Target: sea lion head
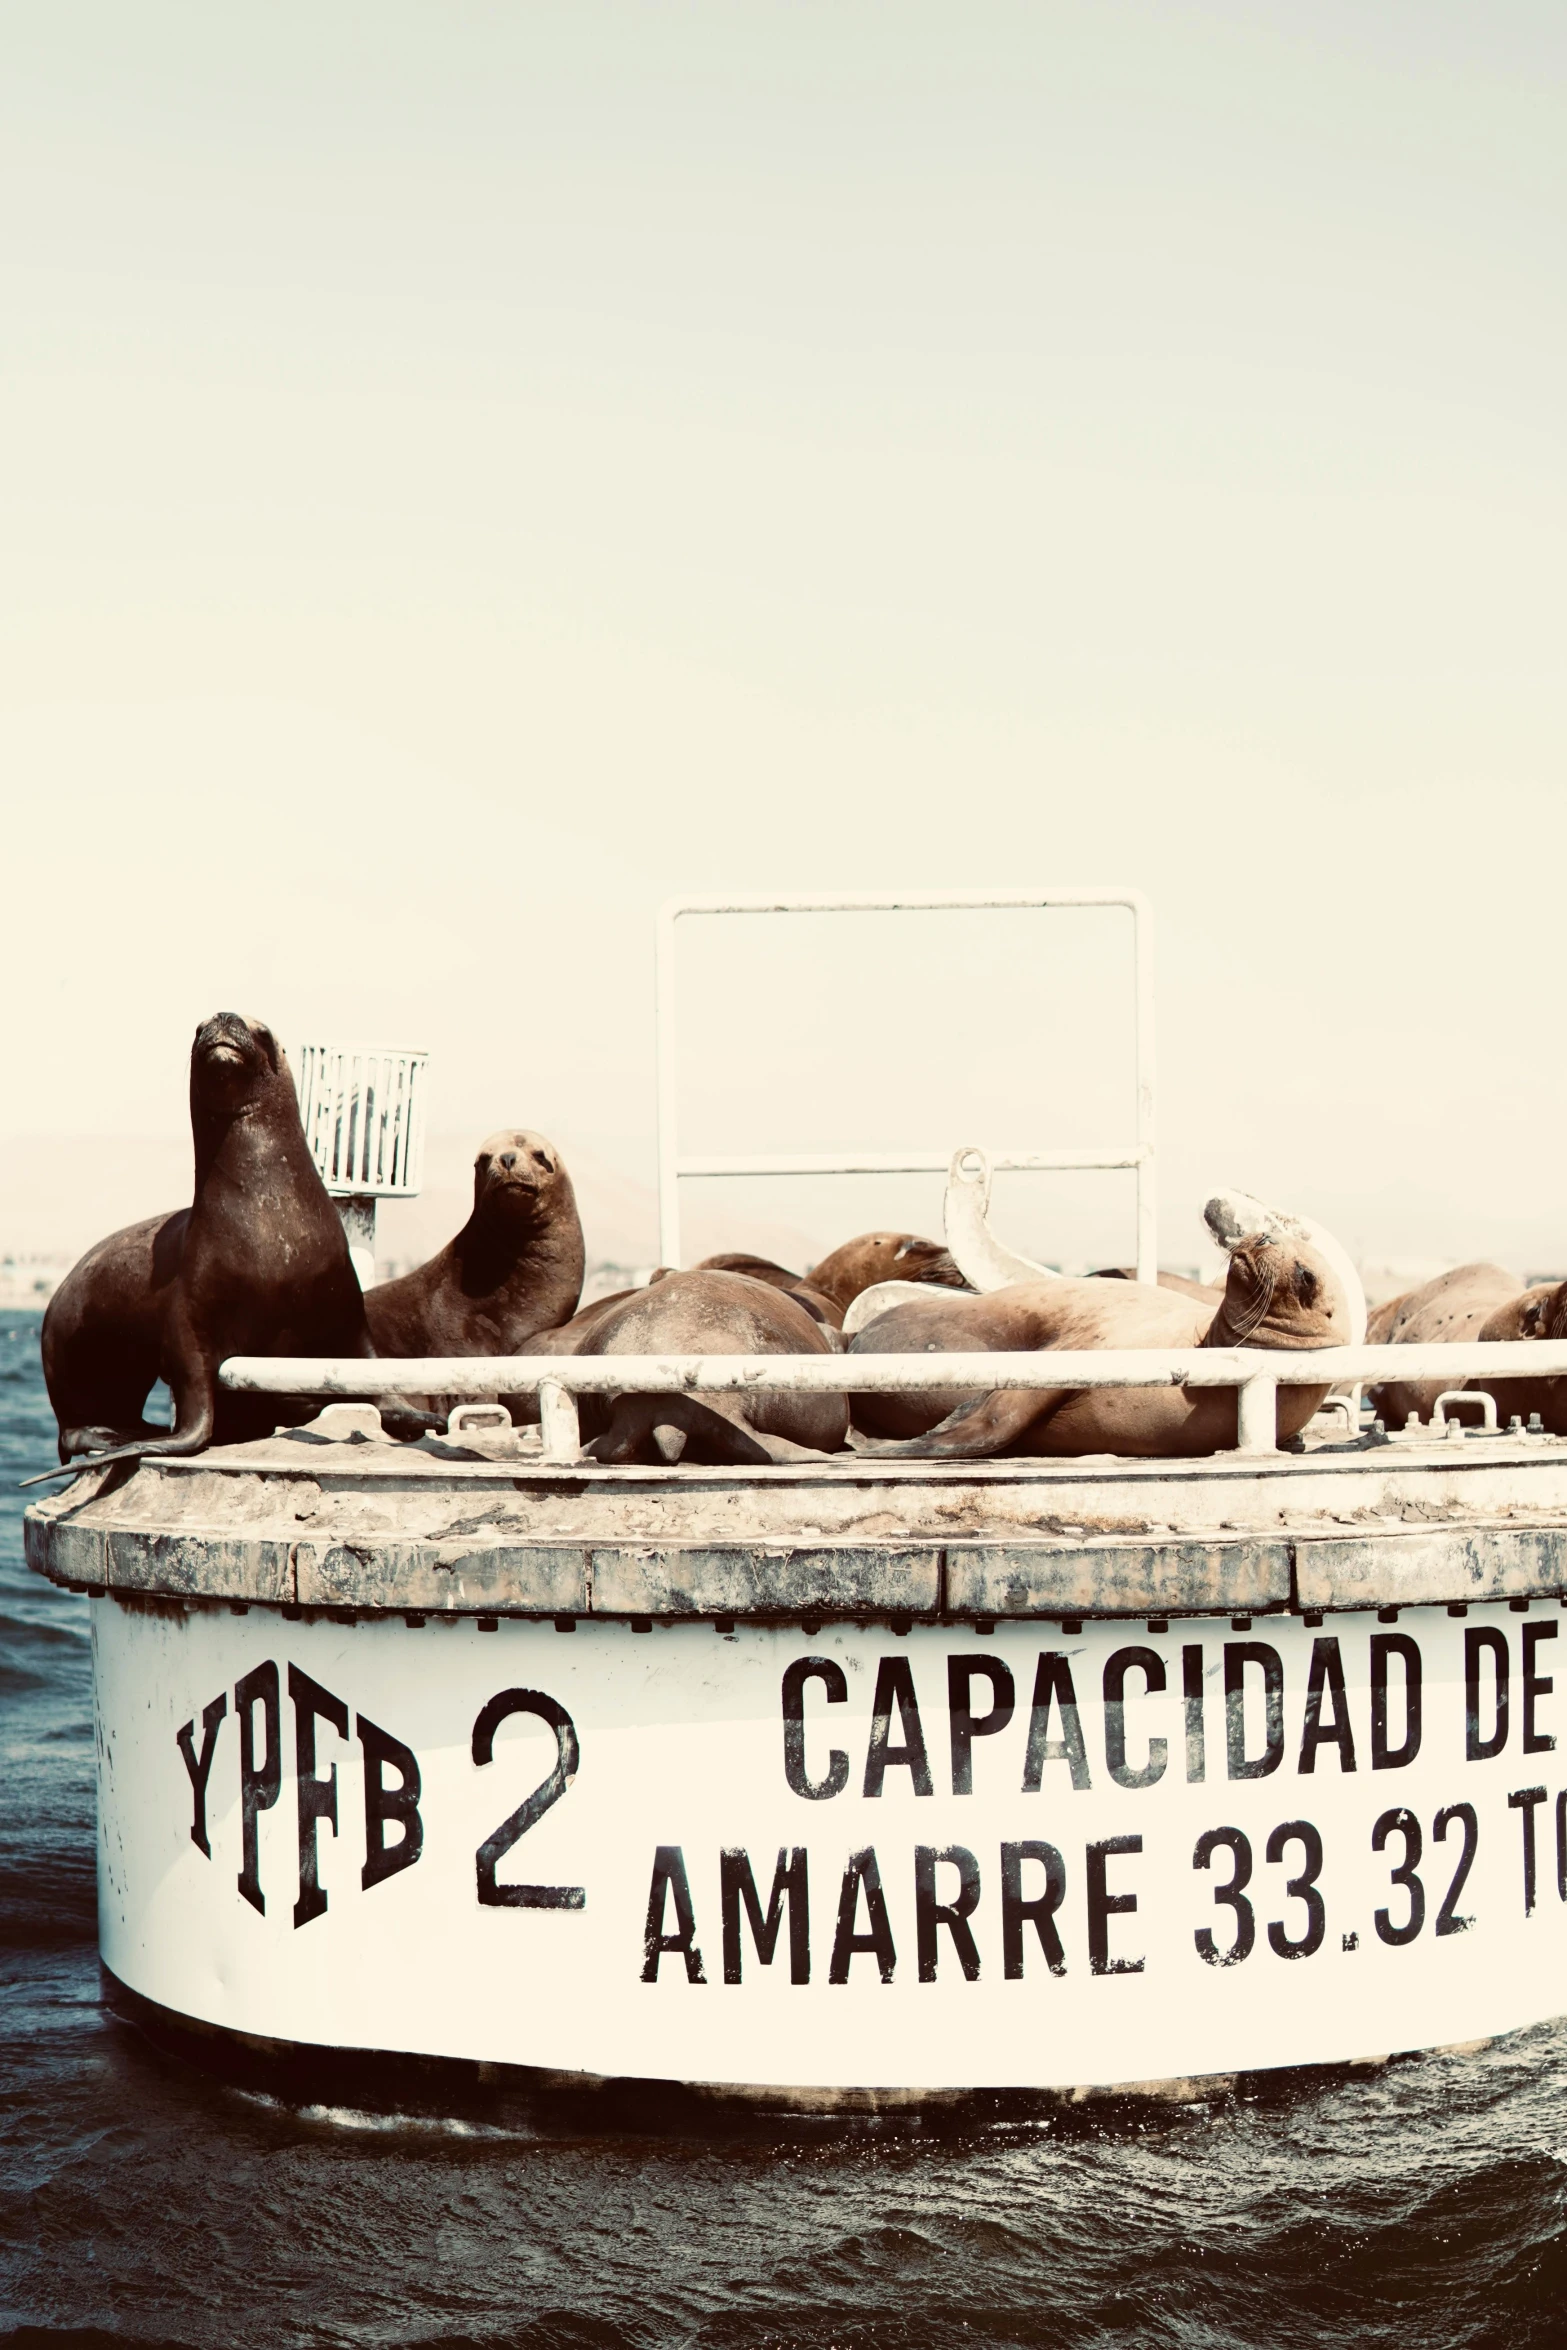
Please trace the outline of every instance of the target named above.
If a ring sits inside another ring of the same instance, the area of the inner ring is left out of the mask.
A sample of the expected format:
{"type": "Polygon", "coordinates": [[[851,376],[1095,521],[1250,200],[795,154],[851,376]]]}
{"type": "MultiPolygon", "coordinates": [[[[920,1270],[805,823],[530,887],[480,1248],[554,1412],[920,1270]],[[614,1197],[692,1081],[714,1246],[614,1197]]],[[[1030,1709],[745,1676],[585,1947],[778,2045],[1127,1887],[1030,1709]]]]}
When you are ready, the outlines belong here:
{"type": "Polygon", "coordinates": [[[1306,1240],[1257,1232],[1233,1242],[1223,1303],[1204,1343],[1213,1346],[1250,1345],[1267,1348],[1319,1348],[1349,1344],[1349,1309],[1340,1284],[1323,1253],[1306,1240]]]}
{"type": "Polygon", "coordinates": [[[845,1310],[864,1289],[888,1280],[922,1283],[962,1290],[969,1287],[962,1272],[945,1246],[908,1232],[880,1231],[857,1236],[818,1262],[806,1275],[810,1286],[845,1310]]]}
{"type": "Polygon", "coordinates": [[[266,1023],[230,1012],[219,1012],[197,1026],[191,1056],[191,1096],[193,1109],[224,1118],[243,1116],[258,1106],[286,1066],[275,1036],[266,1023]]]}
{"type": "Polygon", "coordinates": [[[559,1151],[546,1137],[530,1129],[502,1129],[490,1135],[480,1147],[475,1159],[474,1212],[477,1219],[532,1227],[545,1220],[563,1189],[569,1197],[571,1187],[559,1151]]]}

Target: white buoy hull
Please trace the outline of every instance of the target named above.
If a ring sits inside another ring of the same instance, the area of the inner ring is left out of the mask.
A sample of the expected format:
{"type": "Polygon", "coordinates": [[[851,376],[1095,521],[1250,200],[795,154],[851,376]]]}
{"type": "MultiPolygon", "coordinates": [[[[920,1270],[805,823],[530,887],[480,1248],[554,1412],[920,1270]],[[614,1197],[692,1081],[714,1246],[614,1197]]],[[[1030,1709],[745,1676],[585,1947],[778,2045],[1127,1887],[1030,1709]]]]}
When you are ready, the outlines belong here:
{"type": "Polygon", "coordinates": [[[356,1619],[119,1600],[94,1599],[102,1958],[131,1993],[193,2024],[305,2049],[374,2051],[774,2094],[1104,2088],[1359,2059],[1477,2039],[1550,2018],[1567,2006],[1567,1655],[1556,1602],[1402,1609],[1392,1627],[1373,1612],[1138,1623],[859,1626],[590,1622],[356,1619]]]}

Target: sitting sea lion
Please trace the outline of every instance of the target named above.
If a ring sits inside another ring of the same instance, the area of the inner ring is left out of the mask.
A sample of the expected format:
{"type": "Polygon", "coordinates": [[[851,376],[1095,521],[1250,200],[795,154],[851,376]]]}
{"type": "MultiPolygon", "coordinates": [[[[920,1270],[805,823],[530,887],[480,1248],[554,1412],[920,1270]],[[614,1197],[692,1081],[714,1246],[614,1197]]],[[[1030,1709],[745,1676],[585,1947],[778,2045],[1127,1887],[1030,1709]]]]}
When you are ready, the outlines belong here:
{"type": "MultiPolygon", "coordinates": [[[[1503,1327],[1492,1333],[1487,1327],[1490,1318],[1511,1307],[1520,1308],[1535,1293],[1520,1293],[1517,1276],[1492,1263],[1475,1262],[1453,1268],[1416,1289],[1384,1302],[1367,1319],[1366,1342],[1375,1345],[1451,1343],[1493,1336],[1529,1334],[1503,1327]]],[[[1461,1380],[1406,1381],[1388,1378],[1369,1391],[1374,1408],[1390,1428],[1403,1428],[1411,1411],[1421,1420],[1428,1419],[1438,1396],[1461,1380]]]]}
{"type": "MultiPolygon", "coordinates": [[[[1202,1301],[1150,1286],[1055,1276],[972,1297],[913,1301],[898,1306],[852,1338],[849,1353],[1206,1347],[1323,1348],[1347,1342],[1348,1307],[1323,1253],[1304,1241],[1259,1235],[1234,1245],[1223,1300],[1216,1314],[1202,1301]]],[[[1235,1447],[1237,1431],[1236,1391],[1167,1387],[856,1396],[855,1423],[906,1438],[862,1448],[876,1457],[955,1458],[1113,1453],[1151,1457],[1192,1457],[1235,1447]]],[[[1328,1390],[1321,1387],[1279,1387],[1277,1435],[1288,1439],[1306,1425],[1328,1390]]]]}
{"type": "MultiPolygon", "coordinates": [[[[731,1272],[696,1270],[668,1273],[659,1283],[589,1308],[562,1329],[536,1335],[517,1351],[529,1355],[826,1354],[836,1352],[836,1337],[808,1313],[801,1301],[770,1284],[731,1272]]],[[[607,1462],[690,1460],[718,1464],[761,1464],[815,1457],[843,1446],[848,1428],[847,1399],[840,1394],[761,1392],[747,1394],[583,1396],[579,1406],[588,1457],[607,1462]]],[[[512,1404],[514,1417],[535,1405],[512,1404]]]]}
{"type": "Polygon", "coordinates": [[[191,1054],[190,1101],[195,1158],[192,1207],[147,1219],[98,1243],[75,1266],[51,1299],[41,1332],[44,1375],[58,1423],[61,1462],[86,1454],[113,1458],[196,1453],[210,1444],[269,1434],[277,1423],[314,1414],[315,1403],[221,1391],[215,1374],[229,1355],[369,1356],[363,1299],[341,1223],[308,1150],[287,1060],[264,1023],[221,1012],[198,1027],[191,1054]],[[143,1416],[148,1391],[161,1375],[172,1391],[176,1415],[172,1431],[149,1424],[143,1416]]]}
{"type": "Polygon", "coordinates": [[[573,1187],[559,1153],[546,1138],[527,1129],[494,1132],[481,1146],[475,1160],[473,1210],[463,1228],[436,1255],[412,1272],[368,1291],[364,1307],[375,1351],[381,1357],[472,1356],[515,1353],[536,1331],[560,1327],[576,1311],[585,1267],[583,1238],[573,1187]]]}

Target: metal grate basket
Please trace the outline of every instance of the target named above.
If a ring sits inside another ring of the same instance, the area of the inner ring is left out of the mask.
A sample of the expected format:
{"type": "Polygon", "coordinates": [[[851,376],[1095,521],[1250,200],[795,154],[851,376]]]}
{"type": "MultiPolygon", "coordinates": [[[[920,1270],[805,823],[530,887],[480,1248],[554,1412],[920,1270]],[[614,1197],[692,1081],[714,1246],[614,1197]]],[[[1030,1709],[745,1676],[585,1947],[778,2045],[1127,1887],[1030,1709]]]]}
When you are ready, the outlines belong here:
{"type": "Polygon", "coordinates": [[[360,1045],[305,1044],[297,1047],[295,1071],[303,1129],[328,1192],[339,1197],[411,1197],[418,1192],[422,1175],[425,1051],[360,1045]]]}

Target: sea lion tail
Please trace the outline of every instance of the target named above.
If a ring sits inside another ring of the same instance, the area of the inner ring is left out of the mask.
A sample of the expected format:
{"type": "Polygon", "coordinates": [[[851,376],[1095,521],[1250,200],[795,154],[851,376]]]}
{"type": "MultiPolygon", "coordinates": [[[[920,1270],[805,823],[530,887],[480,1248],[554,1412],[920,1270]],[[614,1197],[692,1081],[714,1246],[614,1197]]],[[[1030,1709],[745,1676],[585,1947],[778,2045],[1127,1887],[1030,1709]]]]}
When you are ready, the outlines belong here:
{"type": "Polygon", "coordinates": [[[210,1441],[210,1437],[204,1430],[197,1441],[172,1437],[118,1446],[105,1451],[80,1454],[48,1471],[20,1481],[16,1489],[20,1490],[127,1460],[138,1461],[148,1457],[181,1457],[203,1450],[210,1441]]]}

